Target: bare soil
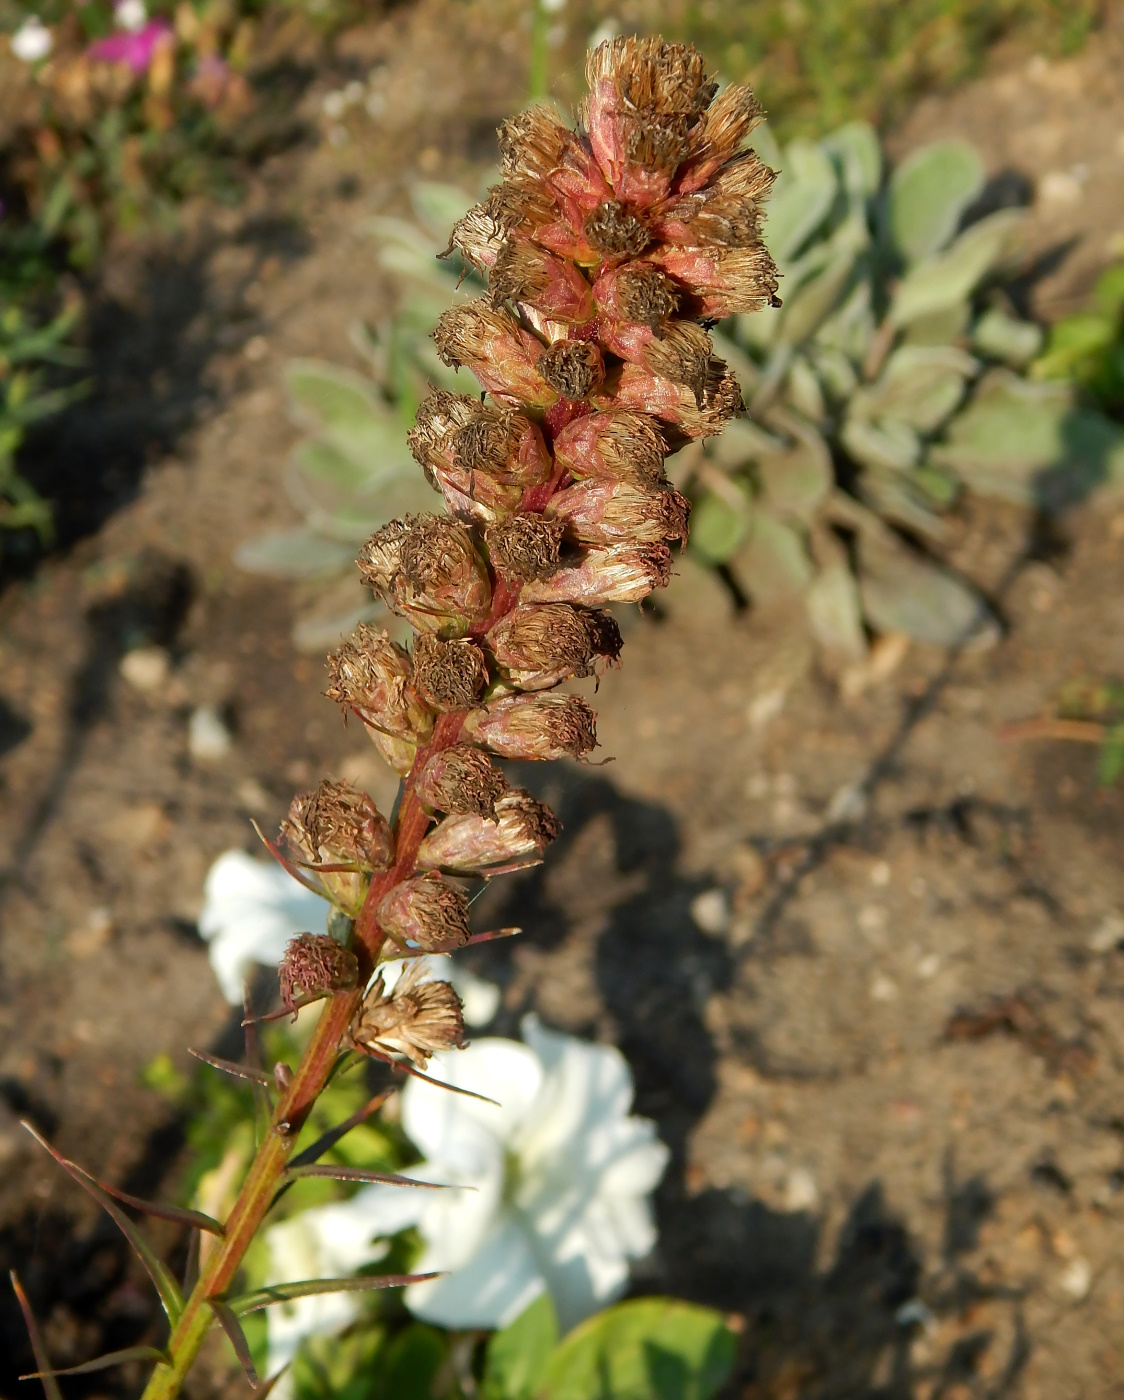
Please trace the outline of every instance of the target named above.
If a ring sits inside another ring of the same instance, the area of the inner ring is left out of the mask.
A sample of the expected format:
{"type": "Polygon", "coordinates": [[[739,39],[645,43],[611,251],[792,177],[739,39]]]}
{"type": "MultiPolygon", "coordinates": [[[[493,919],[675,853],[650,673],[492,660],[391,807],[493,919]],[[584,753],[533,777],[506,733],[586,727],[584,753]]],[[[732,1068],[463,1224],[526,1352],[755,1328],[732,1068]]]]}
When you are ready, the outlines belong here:
{"type": "MultiPolygon", "coordinates": [[[[635,1284],[713,1303],[739,1318],[744,1342],[731,1397],[859,1400],[1094,1400],[1124,1393],[1124,792],[1097,788],[1091,747],[999,739],[1003,723],[1037,713],[1072,674],[1124,677],[1124,516],[1087,511],[1048,525],[1012,509],[968,504],[957,524],[956,562],[993,599],[1006,631],[992,650],[949,655],[912,647],[847,703],[820,673],[799,617],[735,609],[719,582],[687,560],[654,614],[622,613],[626,662],[597,693],[604,766],[530,768],[519,777],[554,804],[566,828],[541,870],[494,884],[476,906],[481,926],[518,921],[523,938],[479,951],[475,967],[504,985],[503,1034],[532,1008],[555,1026],[620,1043],[636,1073],[638,1110],[656,1119],[674,1157],[659,1195],[661,1243],[635,1284]]],[[[296,353],[350,360],[345,327],[358,316],[376,320],[388,294],[362,219],[398,207],[416,174],[458,179],[490,160],[495,122],[519,100],[519,69],[493,7],[423,2],[358,30],[341,57],[344,73],[385,65],[387,107],[344,144],[309,146],[273,159],[236,214],[200,214],[178,244],[116,262],[93,331],[104,388],[38,441],[42,480],[89,481],[92,532],[0,596],[0,1262],[24,1274],[60,1365],[150,1336],[155,1308],[113,1231],[15,1127],[24,1114],[93,1171],[142,1195],[173,1191],[181,1133],[137,1074],[161,1050],[186,1067],[186,1045],[222,1046],[233,1030],[194,928],[210,860],[278,822],[293,792],[330,773],[366,783],[383,806],[393,790],[367,741],[320,697],[320,663],[292,651],[289,589],[238,573],[230,554],[247,535],[294,519],[278,479],[295,434],[284,413],[279,370],[296,353]],[[223,707],[236,735],[230,755],[207,766],[190,759],[186,718],[199,703],[223,707]],[[141,645],[164,647],[172,667],[155,689],[139,690],[120,674],[121,657],[141,645]]],[[[1124,229],[1120,31],[1110,31],[1074,61],[1004,67],[953,97],[923,104],[892,141],[899,152],[943,132],[969,135],[999,175],[1034,189],[1039,304],[1068,310],[1124,229]]],[[[0,1301],[0,1395],[32,1361],[11,1299],[0,1301]]],[[[237,1386],[217,1348],[194,1382],[200,1396],[237,1386]]],[[[68,1394],[125,1393],[138,1377],[89,1377],[68,1394]]]]}

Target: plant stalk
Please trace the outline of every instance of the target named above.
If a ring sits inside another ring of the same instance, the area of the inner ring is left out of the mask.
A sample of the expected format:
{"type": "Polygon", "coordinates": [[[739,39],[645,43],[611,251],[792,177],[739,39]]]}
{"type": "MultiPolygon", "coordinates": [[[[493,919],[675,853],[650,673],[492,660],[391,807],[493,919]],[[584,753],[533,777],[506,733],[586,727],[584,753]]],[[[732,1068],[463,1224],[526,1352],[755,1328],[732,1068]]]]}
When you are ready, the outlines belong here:
{"type": "Polygon", "coordinates": [[[414,777],[430,755],[456,742],[463,724],[463,714],[441,716],[429,745],[419,749],[412,772],[406,781],[395,827],[397,860],[390,870],[373,878],[355,926],[354,947],[361,967],[358,988],[329,997],[287,1090],[281,1097],[227,1219],[224,1236],[207,1261],[165,1346],[170,1362],[156,1365],[141,1400],[170,1400],[178,1394],[215,1319],[209,1299],[222,1299],[233,1283],[246,1252],[268,1213],[300,1131],[338,1058],[340,1044],[359,1005],[386,938],[375,917],[378,905],[389,890],[414,873],[418,849],[431,819],[413,790],[414,777]]]}

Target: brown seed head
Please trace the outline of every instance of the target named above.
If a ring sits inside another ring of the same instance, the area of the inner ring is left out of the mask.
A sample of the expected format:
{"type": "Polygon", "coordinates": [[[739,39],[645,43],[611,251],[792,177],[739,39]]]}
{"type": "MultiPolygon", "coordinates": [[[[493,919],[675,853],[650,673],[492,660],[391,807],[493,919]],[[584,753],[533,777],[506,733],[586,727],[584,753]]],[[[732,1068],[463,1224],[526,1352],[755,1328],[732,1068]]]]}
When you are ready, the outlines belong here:
{"type": "Polygon", "coordinates": [[[505,794],[496,802],[496,819],[473,815],[448,815],[423,839],[418,855],[418,866],[462,874],[500,873],[540,861],[547,845],[555,840],[561,829],[555,814],[524,791],[516,790],[505,794]]]}
{"type": "Polygon", "coordinates": [[[688,440],[716,435],[743,406],[740,387],[736,378],[723,361],[713,356],[708,364],[700,402],[694,389],[657,374],[647,366],[628,363],[619,366],[602,391],[592,396],[595,407],[614,410],[622,409],[645,413],[671,425],[670,437],[688,440]]]}
{"type": "Polygon", "coordinates": [[[484,389],[517,407],[525,405],[544,407],[554,401],[554,395],[536,365],[542,345],[505,309],[492,306],[486,298],[448,309],[439,319],[433,337],[440,359],[451,367],[466,367],[473,373],[484,389]]]}
{"type": "Polygon", "coordinates": [[[350,1039],[357,1048],[398,1055],[408,1059],[418,1068],[424,1070],[431,1056],[464,1045],[463,1007],[453,987],[445,981],[420,981],[425,969],[420,961],[411,961],[402,972],[391,993],[386,993],[381,972],[367,992],[350,1028],[350,1039]]]}
{"type": "Polygon", "coordinates": [[[504,245],[496,259],[489,276],[489,288],[494,300],[527,303],[554,320],[572,323],[586,322],[595,312],[590,285],[577,267],[527,239],[512,236],[504,245]]]}
{"type": "Polygon", "coordinates": [[[688,500],[673,488],[651,492],[624,482],[589,480],[572,486],[552,497],[547,507],[549,518],[565,522],[569,533],[580,543],[607,546],[650,543],[674,539],[686,541],[690,508],[688,500]]]}
{"type": "Polygon", "coordinates": [[[367,794],[348,785],[324,780],[315,790],[294,796],[288,816],[281,826],[281,836],[300,862],[316,872],[327,896],[350,914],[357,912],[367,891],[371,871],[388,869],[394,860],[394,843],[389,826],[367,794]]]}
{"type": "Polygon", "coordinates": [[[423,633],[417,637],[413,654],[414,684],[418,693],[428,706],[439,713],[450,713],[471,708],[477,701],[488,683],[488,670],[483,651],[470,641],[446,641],[423,633]]]}
{"type": "Polygon", "coordinates": [[[663,483],[663,462],[669,448],[654,419],[638,413],[608,411],[586,415],[571,422],[556,435],[554,442],[555,463],[565,469],[574,479],[593,478],[626,481],[645,489],[652,489],[663,483]]]}
{"type": "Polygon", "coordinates": [[[446,636],[460,636],[487,617],[491,601],[491,588],[486,566],[463,525],[444,516],[420,515],[392,522],[374,535],[361,549],[358,564],[363,581],[379,591],[393,610],[408,618],[416,629],[446,636]],[[388,575],[386,560],[391,553],[398,566],[396,572],[388,575]]]}
{"type": "Polygon", "coordinates": [[[427,952],[451,952],[469,941],[468,900],[464,892],[434,873],[412,877],[398,884],[383,897],[377,909],[378,924],[390,939],[405,949],[427,952]]]}
{"type": "Polygon", "coordinates": [[[358,964],[356,955],[329,936],[303,933],[290,940],[279,968],[279,982],[282,1001],[288,1010],[294,1011],[297,999],[326,996],[338,991],[351,990],[358,985],[358,964]]]}
{"type": "Polygon", "coordinates": [[[595,673],[597,661],[615,663],[623,646],[619,629],[609,613],[578,608],[566,603],[543,604],[522,604],[516,607],[487,633],[487,642],[497,663],[508,681],[524,691],[547,689],[568,678],[581,678],[595,673]]]}
{"type": "Polygon", "coordinates": [[[563,162],[567,152],[575,142],[574,133],[562,123],[551,109],[544,105],[536,105],[507,119],[499,128],[498,139],[504,177],[542,184],[563,162]]]}
{"type": "Polygon", "coordinates": [[[734,314],[745,314],[780,305],[777,295],[778,275],[772,257],[763,245],[733,248],[716,246],[682,248],[671,245],[657,251],[653,256],[683,287],[692,313],[705,318],[722,318],[734,314]]]}
{"type": "Polygon", "coordinates": [[[746,140],[762,116],[762,109],[751,89],[732,83],[718,95],[703,115],[692,133],[692,151],[689,159],[678,173],[677,188],[681,193],[699,190],[708,183],[722,166],[740,153],[746,140]]]}
{"type": "Polygon", "coordinates": [[[667,544],[636,545],[587,550],[578,565],[560,569],[548,580],[525,584],[520,599],[526,602],[545,602],[568,601],[590,605],[608,602],[639,602],[656,588],[666,586],[671,576],[671,555],[667,544]]]}
{"type": "Polygon", "coordinates": [[[732,160],[718,171],[714,179],[701,189],[677,197],[654,218],[654,228],[666,243],[692,247],[720,245],[732,248],[759,245],[763,203],[775,182],[776,174],[750,150],[732,160]]]}
{"type": "Polygon", "coordinates": [[[551,694],[514,697],[497,701],[485,708],[470,713],[464,724],[464,737],[477,741],[502,758],[549,760],[564,757],[579,758],[596,747],[595,714],[586,702],[577,697],[551,694]]]}
{"type": "Polygon", "coordinates": [[[543,351],[538,361],[538,368],[544,380],[562,399],[583,400],[600,385],[605,374],[601,353],[597,346],[586,341],[559,340],[543,351]]]}
{"type": "Polygon", "coordinates": [[[565,528],[560,522],[548,521],[540,514],[528,512],[514,515],[487,528],[485,540],[493,567],[510,579],[525,580],[548,578],[558,567],[561,544],[565,528]]]}
{"type": "Polygon", "coordinates": [[[442,257],[448,256],[454,248],[459,251],[467,262],[481,272],[485,272],[493,266],[506,240],[511,220],[509,207],[499,190],[490,192],[488,198],[472,207],[454,224],[448,247],[442,257]]]}
{"type": "Polygon", "coordinates": [[[343,643],[328,659],[330,683],[325,695],[340,704],[345,713],[353,709],[364,722],[372,739],[392,767],[403,776],[409,772],[418,743],[427,740],[434,720],[411,688],[412,669],[409,655],[386,634],[361,623],[351,639],[343,643]]]}
{"type": "Polygon", "coordinates": [[[646,326],[656,332],[677,310],[679,302],[678,292],[668,276],[651,262],[640,262],[605,271],[594,284],[594,295],[600,309],[609,317],[646,326]]]}
{"type": "Polygon", "coordinates": [[[587,241],[597,251],[612,258],[635,257],[644,251],[652,241],[652,233],[645,220],[616,200],[607,200],[594,208],[583,220],[582,230],[587,241]]]}
{"type": "Polygon", "coordinates": [[[507,791],[507,781],[487,753],[469,744],[458,744],[434,753],[427,760],[415,783],[415,793],[427,806],[449,814],[474,814],[495,820],[496,801],[507,791]]]}
{"type": "Polygon", "coordinates": [[[696,407],[701,408],[704,403],[713,359],[711,338],[703,329],[694,323],[678,321],[667,326],[660,338],[652,340],[643,351],[644,362],[654,373],[690,389],[695,399],[696,407]]]}

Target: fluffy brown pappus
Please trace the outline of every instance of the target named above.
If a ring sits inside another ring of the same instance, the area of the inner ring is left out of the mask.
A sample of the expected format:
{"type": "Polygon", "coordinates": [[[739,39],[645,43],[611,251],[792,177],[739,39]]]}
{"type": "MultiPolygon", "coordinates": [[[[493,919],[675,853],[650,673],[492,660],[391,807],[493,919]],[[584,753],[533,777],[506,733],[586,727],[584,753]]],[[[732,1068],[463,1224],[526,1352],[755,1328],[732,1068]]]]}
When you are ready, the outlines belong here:
{"type": "Polygon", "coordinates": [[[590,319],[595,309],[591,287],[582,274],[572,263],[523,238],[511,238],[504,245],[489,274],[489,290],[494,300],[529,304],[555,320],[571,323],[581,323],[590,319]]]}
{"type": "Polygon", "coordinates": [[[414,792],[427,806],[448,814],[473,814],[495,820],[496,801],[508,790],[507,781],[487,753],[469,744],[456,744],[430,755],[416,780],[414,792]]]}
{"type": "Polygon", "coordinates": [[[357,562],[362,580],[380,592],[390,607],[410,620],[417,630],[449,636],[461,636],[486,618],[491,604],[491,586],[486,567],[464,525],[446,516],[420,515],[388,524],[363,545],[357,562]],[[398,568],[393,576],[386,576],[384,538],[390,536],[398,568]]]}
{"type": "Polygon", "coordinates": [[[675,314],[679,304],[679,294],[673,282],[662,269],[649,262],[637,262],[607,271],[598,278],[593,290],[599,308],[609,317],[646,326],[658,335],[662,323],[675,314]]]}
{"type": "Polygon", "coordinates": [[[409,1060],[419,1069],[425,1069],[432,1055],[463,1046],[465,1030],[462,1004],[453,987],[445,981],[422,981],[425,969],[419,961],[412,961],[402,972],[390,993],[386,993],[382,972],[374,980],[352,1022],[349,1033],[350,1039],[357,1049],[401,1056],[409,1060]]]}
{"type": "Polygon", "coordinates": [[[744,153],[719,170],[713,181],[701,190],[677,198],[654,218],[654,224],[661,238],[686,245],[719,244],[733,247],[755,245],[760,242],[760,225],[763,212],[762,206],[776,179],[776,173],[762,162],[753,151],[744,153]]]}
{"type": "Polygon", "coordinates": [[[453,226],[448,247],[439,257],[446,258],[455,250],[459,251],[467,263],[484,273],[494,265],[504,245],[510,228],[515,221],[511,218],[510,207],[500,192],[491,190],[488,197],[468,210],[453,226]]]}
{"type": "Polygon", "coordinates": [[[574,401],[585,399],[600,385],[604,376],[604,367],[600,348],[590,342],[571,340],[559,340],[545,349],[538,360],[538,368],[547,384],[562,398],[574,401]]]}
{"type": "Polygon", "coordinates": [[[304,861],[315,867],[319,865],[349,865],[368,872],[388,869],[394,862],[394,844],[389,825],[368,795],[347,783],[322,780],[316,789],[295,796],[281,830],[283,836],[304,861]]]}
{"type": "Polygon", "coordinates": [[[713,357],[711,338],[702,328],[690,322],[679,321],[667,326],[660,338],[652,340],[644,349],[644,361],[654,373],[690,389],[695,399],[696,406],[702,408],[707,391],[713,357]]]}
{"type": "Polygon", "coordinates": [[[497,803],[495,820],[473,815],[446,816],[422,841],[418,856],[419,866],[463,875],[503,873],[541,861],[545,849],[560,834],[561,826],[551,810],[522,789],[507,792],[497,803]]]}
{"type": "Polygon", "coordinates": [[[653,242],[653,234],[645,220],[617,200],[607,200],[595,207],[583,220],[582,231],[589,244],[598,252],[612,258],[637,257],[653,242]]]}
{"type": "Polygon", "coordinates": [[[669,424],[672,436],[688,440],[716,435],[732,417],[743,408],[740,386],[736,378],[722,360],[712,357],[707,366],[701,401],[693,389],[657,374],[646,365],[622,364],[606,382],[602,390],[593,396],[594,406],[606,409],[625,409],[647,414],[669,424]]]}
{"type": "Polygon", "coordinates": [[[379,925],[390,939],[408,951],[451,952],[467,943],[470,937],[467,894],[434,873],[411,877],[393,888],[381,899],[376,912],[379,925]]]}
{"type": "Polygon", "coordinates": [[[540,104],[528,108],[504,121],[497,132],[503,176],[508,179],[518,179],[541,184],[562,164],[568,150],[575,141],[574,134],[549,107],[540,104]]]}
{"type": "Polygon", "coordinates": [[[581,678],[594,674],[597,662],[616,663],[622,647],[620,631],[610,614],[599,610],[582,609],[569,604],[520,604],[499,621],[487,635],[486,641],[503,675],[521,690],[536,690],[549,688],[568,678],[581,678]]]}
{"type": "Polygon", "coordinates": [[[538,513],[515,514],[490,526],[485,530],[485,541],[493,567],[509,578],[525,581],[547,578],[559,567],[561,543],[566,528],[561,523],[547,520],[538,513]]]}
{"type": "Polygon", "coordinates": [[[717,96],[702,116],[693,133],[691,157],[678,173],[677,188],[682,194],[698,190],[711,180],[724,164],[738,156],[745,142],[762,117],[763,109],[753,92],[747,87],[731,84],[717,96]]]}
{"type": "Polygon", "coordinates": [[[282,1002],[289,1011],[296,1011],[295,1001],[306,998],[311,999],[354,988],[358,985],[358,964],[356,955],[328,935],[302,933],[289,941],[279,968],[279,985],[282,1002]]]}
{"type": "Polygon", "coordinates": [[[554,396],[536,365],[542,346],[506,309],[493,306],[488,298],[451,308],[441,315],[432,335],[440,359],[449,367],[470,369],[486,391],[510,400],[512,406],[548,406],[554,396]]]}
{"type": "Polygon", "coordinates": [[[439,713],[448,713],[470,708],[476,703],[488,683],[488,669],[484,654],[473,642],[461,640],[446,641],[423,633],[417,637],[413,654],[414,684],[418,693],[428,706],[439,713]]]}
{"type": "Polygon", "coordinates": [[[570,487],[554,496],[548,504],[550,518],[565,521],[568,530],[580,543],[606,546],[655,543],[662,540],[687,540],[691,504],[682,494],[672,488],[651,492],[624,482],[589,480],[570,487]]]}
{"type": "Polygon", "coordinates": [[[354,708],[366,722],[389,733],[425,739],[432,728],[432,720],[411,690],[412,668],[409,653],[390,639],[389,634],[361,623],[351,637],[327,658],[330,682],[324,696],[337,702],[345,713],[354,708]]]}

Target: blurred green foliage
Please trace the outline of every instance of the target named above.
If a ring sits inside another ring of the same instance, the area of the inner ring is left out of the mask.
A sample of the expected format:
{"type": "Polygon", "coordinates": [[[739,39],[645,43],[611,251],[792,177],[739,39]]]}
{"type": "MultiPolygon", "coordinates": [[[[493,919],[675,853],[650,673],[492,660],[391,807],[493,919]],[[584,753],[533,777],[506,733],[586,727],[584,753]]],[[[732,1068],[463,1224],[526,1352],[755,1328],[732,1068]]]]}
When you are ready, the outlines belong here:
{"type": "Polygon", "coordinates": [[[753,3],[731,3],[727,0],[664,0],[657,13],[645,6],[644,23],[674,38],[689,38],[731,81],[747,81],[758,91],[780,136],[819,135],[848,120],[862,117],[882,127],[900,117],[909,102],[925,91],[948,88],[980,72],[989,49],[1006,40],[1015,39],[1021,51],[1063,54],[1076,50],[1093,30],[1103,8],[1099,0],[890,0],[758,0],[753,3]]]}
{"type": "Polygon", "coordinates": [[[1051,327],[1045,350],[1032,367],[1032,375],[1042,379],[1070,379],[1077,383],[1097,406],[1116,417],[1124,418],[1124,264],[1123,260],[1106,270],[1097,281],[1089,308],[1061,319],[1051,327]]]}

